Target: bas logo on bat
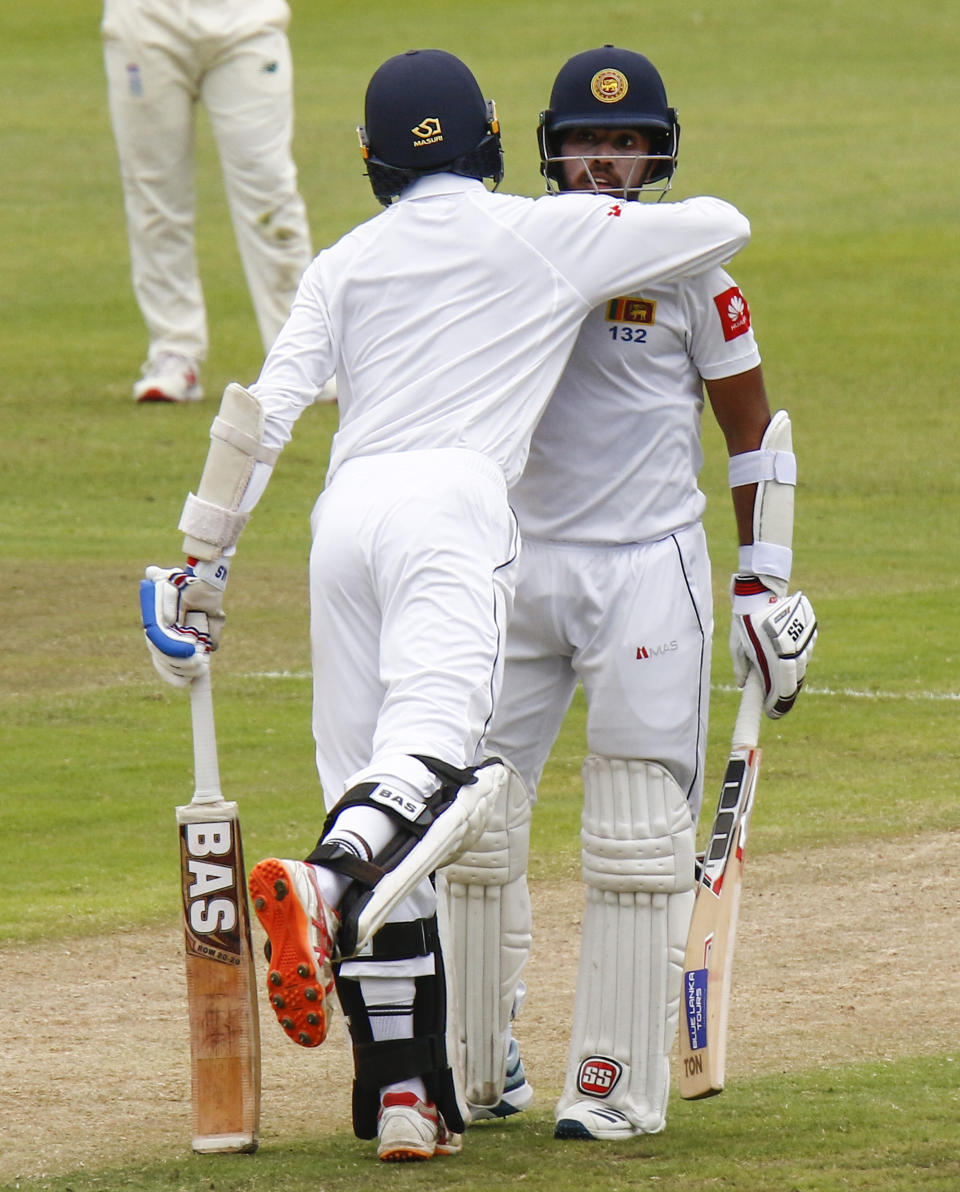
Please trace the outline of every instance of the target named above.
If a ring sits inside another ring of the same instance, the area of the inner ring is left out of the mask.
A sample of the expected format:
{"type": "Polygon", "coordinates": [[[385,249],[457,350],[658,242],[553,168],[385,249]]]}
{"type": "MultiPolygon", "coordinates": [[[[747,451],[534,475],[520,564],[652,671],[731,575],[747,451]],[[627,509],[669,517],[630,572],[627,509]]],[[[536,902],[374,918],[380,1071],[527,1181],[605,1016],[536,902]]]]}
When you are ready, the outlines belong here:
{"type": "Polygon", "coordinates": [[[207,822],[181,824],[180,828],[182,881],[187,947],[190,952],[231,965],[239,965],[241,961],[240,917],[238,907],[238,859],[233,823],[227,819],[207,822]]]}

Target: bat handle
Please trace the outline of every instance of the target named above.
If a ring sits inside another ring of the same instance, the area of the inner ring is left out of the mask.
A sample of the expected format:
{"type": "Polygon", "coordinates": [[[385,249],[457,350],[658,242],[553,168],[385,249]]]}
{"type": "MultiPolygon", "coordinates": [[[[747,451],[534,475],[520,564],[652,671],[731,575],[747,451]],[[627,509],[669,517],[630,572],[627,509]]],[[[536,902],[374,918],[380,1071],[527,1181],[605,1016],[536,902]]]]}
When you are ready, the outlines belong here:
{"type": "Polygon", "coordinates": [[[190,692],[195,772],[195,791],[192,802],[197,803],[214,803],[222,800],[220,785],[210,671],[208,667],[190,683],[190,692]]]}
{"type": "Polygon", "coordinates": [[[762,718],[764,692],[762,679],[756,668],[751,667],[748,673],[741,698],[733,733],[732,744],[734,748],[754,748],[758,745],[760,723],[762,718]]]}

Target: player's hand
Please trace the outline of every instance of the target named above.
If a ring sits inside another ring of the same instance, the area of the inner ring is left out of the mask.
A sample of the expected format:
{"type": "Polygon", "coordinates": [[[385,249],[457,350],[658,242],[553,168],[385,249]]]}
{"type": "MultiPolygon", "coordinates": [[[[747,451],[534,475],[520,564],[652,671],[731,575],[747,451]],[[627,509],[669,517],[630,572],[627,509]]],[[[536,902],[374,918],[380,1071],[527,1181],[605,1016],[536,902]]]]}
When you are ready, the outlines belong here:
{"type": "Polygon", "coordinates": [[[730,637],[730,648],[734,672],[739,687],[743,687],[750,668],[756,667],[764,683],[764,709],[768,717],[775,719],[784,715],[792,708],[803,684],[805,672],[817,638],[817,622],[811,603],[801,591],[780,598],[765,587],[755,575],[734,575],[731,586],[733,613],[730,637]]]}
{"type": "Polygon", "coordinates": [[[176,687],[186,686],[209,666],[209,653],[217,648],[225,616],[222,610],[222,600],[227,572],[226,567],[203,563],[196,567],[168,568],[148,566],[140,586],[141,612],[147,646],[155,669],[165,681],[176,687]]]}

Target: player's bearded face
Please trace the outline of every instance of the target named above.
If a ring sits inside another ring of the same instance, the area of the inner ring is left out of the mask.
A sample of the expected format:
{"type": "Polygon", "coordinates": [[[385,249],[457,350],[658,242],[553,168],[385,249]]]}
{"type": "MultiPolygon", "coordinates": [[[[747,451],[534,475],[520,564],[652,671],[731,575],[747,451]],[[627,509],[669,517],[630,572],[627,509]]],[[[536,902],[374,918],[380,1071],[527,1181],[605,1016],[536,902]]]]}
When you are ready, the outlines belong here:
{"type": "Polygon", "coordinates": [[[565,189],[577,191],[597,191],[601,193],[614,193],[625,198],[641,186],[651,166],[644,158],[650,151],[650,139],[636,129],[585,128],[571,129],[561,144],[560,154],[564,159],[565,189]]]}

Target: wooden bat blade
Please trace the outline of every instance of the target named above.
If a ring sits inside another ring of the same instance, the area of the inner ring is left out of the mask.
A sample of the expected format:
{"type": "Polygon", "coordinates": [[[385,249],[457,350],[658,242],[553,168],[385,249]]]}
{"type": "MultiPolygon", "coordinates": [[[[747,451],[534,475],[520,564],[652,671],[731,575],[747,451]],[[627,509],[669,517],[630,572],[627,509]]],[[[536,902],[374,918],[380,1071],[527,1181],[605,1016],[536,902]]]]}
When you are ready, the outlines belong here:
{"type": "Polygon", "coordinates": [[[254,1152],[258,1144],[260,1104],[260,1047],[256,989],[240,825],[236,803],[220,801],[179,806],[176,813],[179,827],[190,1041],[194,1152],[254,1152]]]}
{"type": "Polygon", "coordinates": [[[730,754],[712,831],[704,857],[684,958],[681,993],[680,1053],[681,1064],[679,1090],[683,1099],[696,1099],[720,1093],[724,1088],[727,1030],[734,946],[738,916],[747,829],[762,755],[758,748],[735,750],[730,754]]]}

